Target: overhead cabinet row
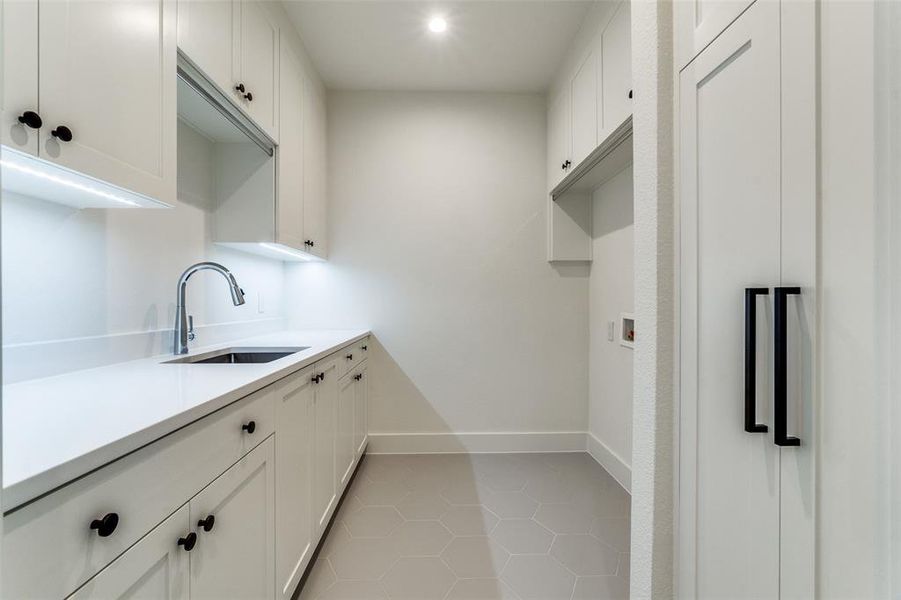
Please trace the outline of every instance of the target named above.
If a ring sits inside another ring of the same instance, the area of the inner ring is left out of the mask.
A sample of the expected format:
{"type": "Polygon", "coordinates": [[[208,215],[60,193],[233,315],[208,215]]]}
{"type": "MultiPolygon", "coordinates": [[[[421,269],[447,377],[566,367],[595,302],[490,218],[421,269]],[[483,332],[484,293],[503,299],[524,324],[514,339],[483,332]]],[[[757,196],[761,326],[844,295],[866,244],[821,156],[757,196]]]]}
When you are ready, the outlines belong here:
{"type": "Polygon", "coordinates": [[[550,100],[548,110],[548,190],[552,189],[598,147],[631,115],[632,89],[631,82],[630,2],[624,0],[616,8],[609,21],[601,29],[598,36],[587,48],[567,82],[559,88],[550,100]]]}
{"type": "MultiPolygon", "coordinates": [[[[80,207],[145,206],[128,200],[110,205],[110,195],[131,198],[135,195],[170,206],[177,202],[177,122],[182,116],[177,83],[177,62],[185,59],[219,91],[230,109],[247,118],[267,139],[275,158],[254,176],[265,180],[266,194],[255,191],[244,196],[217,198],[220,207],[236,200],[241,206],[234,216],[229,205],[218,215],[214,241],[247,245],[250,250],[269,243],[282,250],[281,258],[298,251],[325,259],[327,244],[325,97],[317,76],[301,58],[302,47],[293,29],[278,27],[281,6],[252,0],[141,0],[136,2],[61,0],[35,0],[0,3],[3,85],[0,95],[0,143],[24,157],[40,159],[17,170],[16,174],[55,169],[54,174],[78,182],[80,207]],[[86,189],[100,186],[113,190],[92,205],[86,189]]],[[[64,202],[58,189],[45,199],[64,202]]],[[[19,191],[29,194],[37,184],[19,191]]]]}

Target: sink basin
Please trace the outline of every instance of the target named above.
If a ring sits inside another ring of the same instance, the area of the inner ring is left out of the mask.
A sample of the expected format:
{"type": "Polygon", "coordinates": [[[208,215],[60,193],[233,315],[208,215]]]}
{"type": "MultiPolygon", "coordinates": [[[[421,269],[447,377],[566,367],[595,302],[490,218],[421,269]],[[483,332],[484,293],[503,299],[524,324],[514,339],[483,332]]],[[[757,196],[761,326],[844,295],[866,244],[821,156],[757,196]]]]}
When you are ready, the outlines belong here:
{"type": "Polygon", "coordinates": [[[167,361],[163,364],[243,364],[268,363],[307,349],[310,347],[230,347],[195,355],[187,356],[167,361]]]}

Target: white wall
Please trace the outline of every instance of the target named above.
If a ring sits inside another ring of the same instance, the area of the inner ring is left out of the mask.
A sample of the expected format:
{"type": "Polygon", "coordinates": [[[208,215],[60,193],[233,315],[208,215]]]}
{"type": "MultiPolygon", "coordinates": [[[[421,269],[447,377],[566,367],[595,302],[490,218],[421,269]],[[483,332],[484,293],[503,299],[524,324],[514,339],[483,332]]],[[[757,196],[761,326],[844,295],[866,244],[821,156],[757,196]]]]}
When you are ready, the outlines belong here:
{"type": "MultiPolygon", "coordinates": [[[[146,210],[77,210],[47,202],[4,194],[2,201],[2,259],[4,380],[8,382],[37,375],[35,368],[57,371],[92,366],[91,361],[104,363],[104,357],[89,350],[75,353],[63,352],[56,364],[33,360],[35,353],[48,352],[62,339],[154,332],[153,337],[141,336],[134,352],[145,355],[169,350],[166,341],[174,322],[177,278],[188,265],[201,260],[216,260],[231,269],[247,294],[247,303],[239,308],[232,305],[225,280],[213,273],[199,273],[190,280],[187,299],[189,312],[194,315],[196,326],[261,320],[283,315],[283,263],[213,246],[210,233],[210,212],[213,208],[212,145],[192,129],[179,123],[178,135],[179,169],[179,202],[174,209],[146,210]],[[258,293],[263,296],[265,313],[258,312],[258,293]],[[65,354],[80,354],[71,358],[72,362],[62,362],[65,354]]],[[[110,358],[118,361],[139,357],[134,353],[110,358]]],[[[197,344],[214,340],[200,331],[197,344]]],[[[231,330],[247,334],[255,330],[244,327],[231,330]]]]}
{"type": "Polygon", "coordinates": [[[620,344],[620,314],[634,311],[634,267],[633,171],[631,166],[613,177],[594,192],[592,216],[593,256],[589,281],[589,319],[590,331],[589,366],[589,449],[607,470],[629,490],[632,446],[632,414],[633,350],[620,344]],[[614,322],[614,341],[608,341],[608,322],[614,322]]]}
{"type": "MultiPolygon", "coordinates": [[[[371,380],[371,431],[375,433],[557,432],[584,431],[587,418],[588,291],[585,267],[559,271],[545,261],[545,101],[540,95],[364,92],[331,94],[329,100],[330,262],[287,267],[291,324],[296,327],[371,327],[376,337],[371,380]]],[[[401,437],[401,445],[428,441],[401,437]]]]}

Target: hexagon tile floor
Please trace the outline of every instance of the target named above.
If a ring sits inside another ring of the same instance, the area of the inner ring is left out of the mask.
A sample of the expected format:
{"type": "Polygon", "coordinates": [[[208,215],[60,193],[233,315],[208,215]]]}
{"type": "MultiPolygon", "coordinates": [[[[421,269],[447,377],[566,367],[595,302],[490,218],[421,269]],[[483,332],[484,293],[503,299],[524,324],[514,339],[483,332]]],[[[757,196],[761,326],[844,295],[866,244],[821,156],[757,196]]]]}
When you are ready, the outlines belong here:
{"type": "Polygon", "coordinates": [[[587,453],[566,454],[372,455],[364,459],[300,596],[301,600],[568,600],[585,599],[602,600],[627,598],[629,585],[630,497],[587,453]]]}

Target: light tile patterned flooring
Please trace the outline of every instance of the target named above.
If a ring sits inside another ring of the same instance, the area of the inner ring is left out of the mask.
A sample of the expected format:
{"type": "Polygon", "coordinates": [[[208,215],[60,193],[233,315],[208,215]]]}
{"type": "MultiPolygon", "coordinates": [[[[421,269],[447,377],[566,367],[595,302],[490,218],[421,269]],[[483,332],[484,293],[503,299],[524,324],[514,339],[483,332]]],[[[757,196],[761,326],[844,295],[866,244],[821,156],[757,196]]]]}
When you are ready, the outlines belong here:
{"type": "Polygon", "coordinates": [[[587,453],[559,454],[403,455],[370,455],[364,459],[301,594],[301,600],[495,600],[602,600],[627,598],[629,585],[630,497],[587,453]]]}

